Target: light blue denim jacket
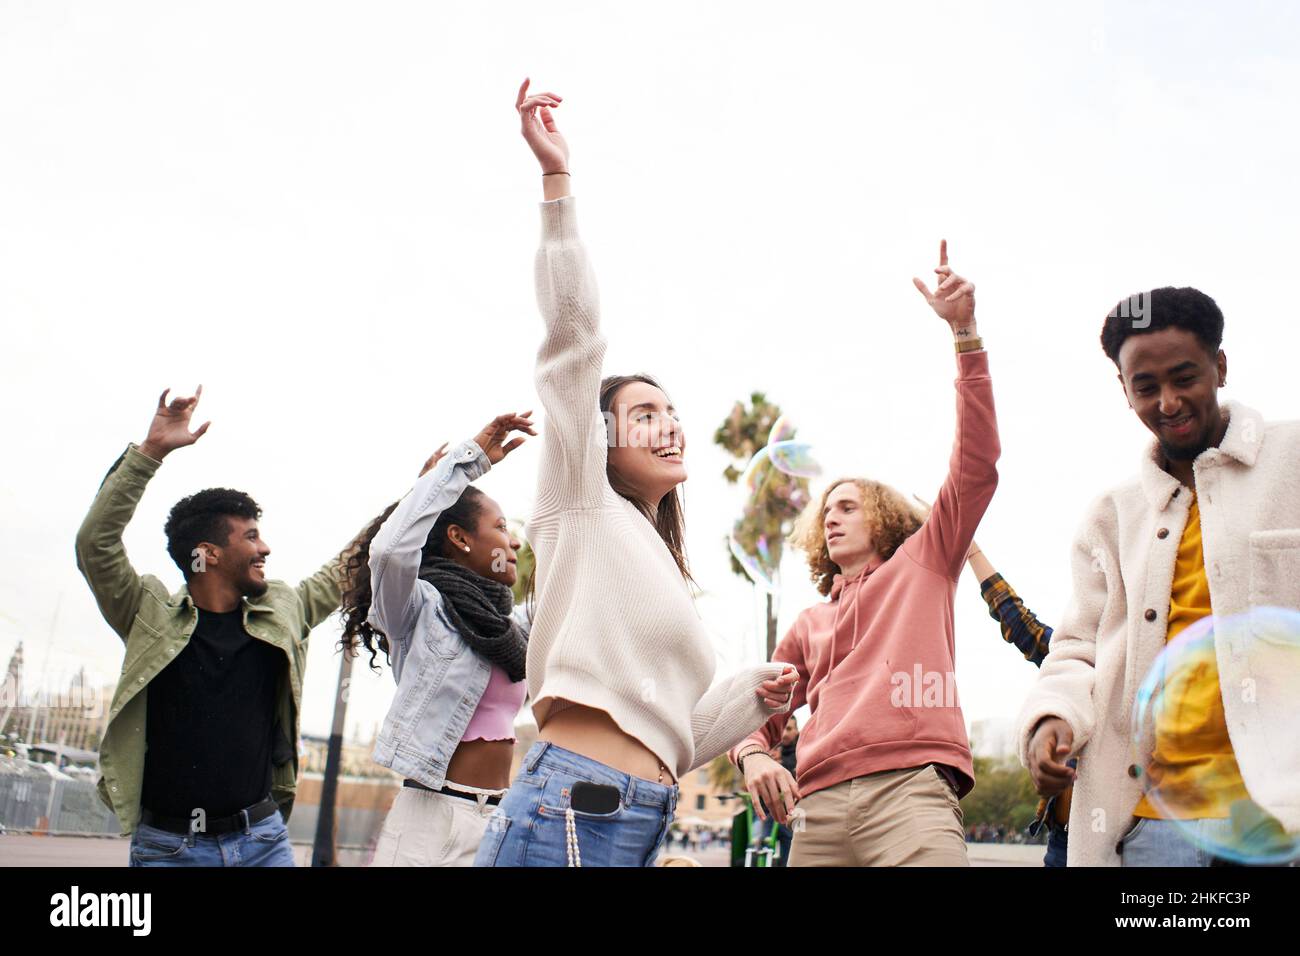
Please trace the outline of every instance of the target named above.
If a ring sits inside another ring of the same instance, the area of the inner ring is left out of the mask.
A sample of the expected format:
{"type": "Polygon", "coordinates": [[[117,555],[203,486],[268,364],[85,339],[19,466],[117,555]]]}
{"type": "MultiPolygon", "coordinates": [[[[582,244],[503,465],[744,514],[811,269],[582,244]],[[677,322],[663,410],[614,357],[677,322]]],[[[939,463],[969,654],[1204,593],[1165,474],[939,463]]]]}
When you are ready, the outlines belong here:
{"type": "MultiPolygon", "coordinates": [[[[373,599],[367,621],[388,636],[391,668],[398,687],[373,751],[374,761],[435,790],[445,785],[447,767],[488,685],[491,665],[467,645],[448,619],[441,594],[432,584],[418,577],[423,547],[439,515],[458,500],[470,482],[490,470],[490,461],[472,439],[457,446],[417,482],[386,520],[371,543],[369,563],[373,599]]],[[[512,614],[527,635],[530,623],[521,604],[512,614]]]]}

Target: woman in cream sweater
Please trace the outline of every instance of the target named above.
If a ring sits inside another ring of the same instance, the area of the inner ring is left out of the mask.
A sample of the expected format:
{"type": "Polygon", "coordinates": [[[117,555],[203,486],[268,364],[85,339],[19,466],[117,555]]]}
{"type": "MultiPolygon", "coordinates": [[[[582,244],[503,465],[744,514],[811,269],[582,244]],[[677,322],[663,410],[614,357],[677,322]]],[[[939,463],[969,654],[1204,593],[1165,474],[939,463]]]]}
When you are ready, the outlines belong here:
{"type": "Polygon", "coordinates": [[[725,752],[789,704],[795,673],[779,662],[748,668],[714,684],[715,653],[692,599],[678,486],[686,479],[684,433],[667,396],[649,376],[601,377],[605,340],[600,330],[598,294],[578,232],[574,199],[569,194],[568,149],[551,116],[561,99],[551,93],[529,96],[525,80],[517,100],[524,136],[543,168],[542,242],[536,258],[536,286],[547,332],[538,355],[536,382],[546,413],[537,500],[528,531],[537,557],[536,604],[528,650],[527,683],[540,734],[487,829],[475,861],[478,866],[651,866],[673,817],[681,775],[725,752]]]}

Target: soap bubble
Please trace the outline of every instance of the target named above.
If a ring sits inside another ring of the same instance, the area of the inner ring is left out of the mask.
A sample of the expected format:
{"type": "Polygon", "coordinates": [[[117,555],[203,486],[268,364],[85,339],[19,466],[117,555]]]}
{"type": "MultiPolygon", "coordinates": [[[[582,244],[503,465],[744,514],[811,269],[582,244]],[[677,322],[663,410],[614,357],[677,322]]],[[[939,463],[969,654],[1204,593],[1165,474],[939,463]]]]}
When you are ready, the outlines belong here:
{"type": "Polygon", "coordinates": [[[757,588],[773,594],[777,589],[777,563],[773,559],[766,535],[759,535],[751,547],[742,544],[741,538],[743,534],[741,524],[739,521],[729,538],[731,553],[757,588]]]}
{"type": "Polygon", "coordinates": [[[808,502],[808,494],[801,480],[821,474],[821,468],[813,456],[811,444],[794,441],[795,427],[788,415],[778,417],[770,430],[767,444],[755,452],[742,473],[741,481],[747,495],[742,518],[737,522],[729,538],[729,547],[737,562],[756,587],[773,594],[777,589],[781,548],[776,536],[784,537],[793,519],[808,502]]]}
{"type": "Polygon", "coordinates": [[[1134,763],[1144,790],[1144,814],[1175,821],[1180,836],[1203,851],[1228,863],[1277,865],[1300,859],[1300,678],[1300,613],[1290,609],[1259,607],[1237,616],[1205,616],[1166,644],[1137,691],[1133,720],[1134,763]],[[1232,714],[1234,741],[1228,742],[1226,714],[1232,714]],[[1245,756],[1247,769],[1244,773],[1237,758],[1245,756]],[[1228,666],[1226,675],[1219,670],[1220,659],[1228,666]]]}

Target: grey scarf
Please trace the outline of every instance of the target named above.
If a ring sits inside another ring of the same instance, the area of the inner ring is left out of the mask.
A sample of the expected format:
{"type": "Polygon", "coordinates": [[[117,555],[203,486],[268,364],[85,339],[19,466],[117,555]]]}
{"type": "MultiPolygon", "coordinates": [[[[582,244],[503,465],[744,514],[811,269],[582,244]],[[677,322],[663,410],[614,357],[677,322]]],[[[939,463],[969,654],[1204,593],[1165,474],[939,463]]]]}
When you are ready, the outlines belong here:
{"type": "Polygon", "coordinates": [[[442,595],[447,615],[461,637],[475,653],[502,668],[513,682],[524,680],[527,644],[523,631],[510,616],[514,606],[513,592],[506,585],[484,577],[450,559],[435,556],[426,560],[420,568],[419,577],[431,583],[442,595]]]}

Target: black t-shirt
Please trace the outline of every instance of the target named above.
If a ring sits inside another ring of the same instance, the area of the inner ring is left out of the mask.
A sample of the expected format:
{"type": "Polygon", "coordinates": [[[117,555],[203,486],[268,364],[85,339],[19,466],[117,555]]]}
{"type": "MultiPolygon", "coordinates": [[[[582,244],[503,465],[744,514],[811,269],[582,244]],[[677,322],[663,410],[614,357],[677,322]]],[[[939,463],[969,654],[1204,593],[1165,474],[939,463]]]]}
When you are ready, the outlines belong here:
{"type": "Polygon", "coordinates": [[[165,816],[193,818],[193,811],[202,807],[208,819],[228,816],[265,798],[270,794],[277,688],[288,662],[282,650],[250,636],[243,629],[242,608],[224,614],[199,610],[199,620],[186,648],[155,677],[147,688],[146,751],[141,806],[165,816]]]}

